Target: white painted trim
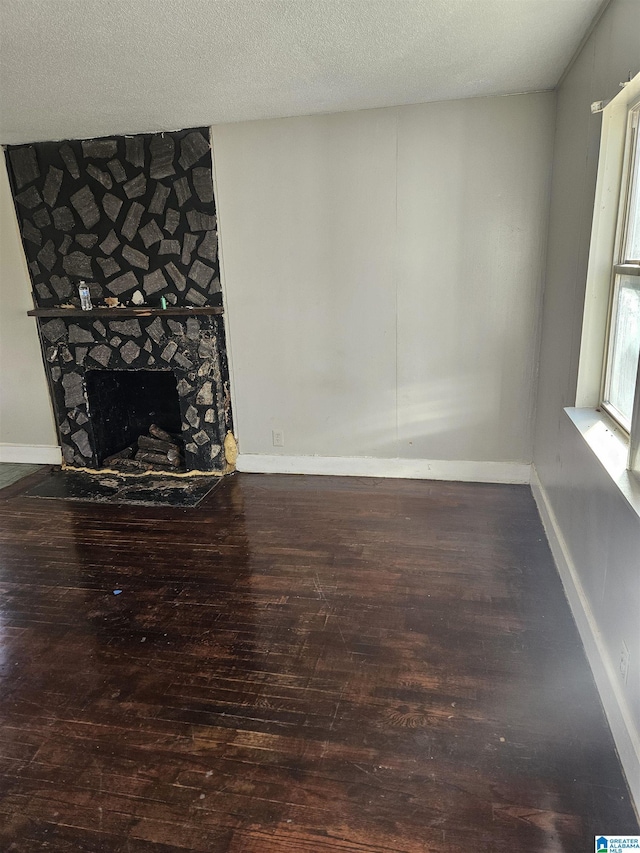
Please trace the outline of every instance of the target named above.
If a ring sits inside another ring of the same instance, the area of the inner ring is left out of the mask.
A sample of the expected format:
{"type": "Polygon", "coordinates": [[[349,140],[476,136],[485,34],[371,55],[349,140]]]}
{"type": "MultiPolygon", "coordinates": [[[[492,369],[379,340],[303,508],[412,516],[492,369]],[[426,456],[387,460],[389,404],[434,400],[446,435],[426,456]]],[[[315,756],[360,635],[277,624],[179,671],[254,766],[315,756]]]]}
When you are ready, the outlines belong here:
{"type": "Polygon", "coordinates": [[[61,451],[59,446],[37,445],[21,445],[5,443],[0,443],[0,462],[42,464],[61,464],[61,451]]]}
{"type": "Polygon", "coordinates": [[[237,470],[242,472],[327,475],[438,480],[473,482],[508,483],[528,484],[530,480],[530,463],[512,462],[435,460],[396,458],[300,456],[248,454],[240,453],[237,462],[237,470]]]}
{"type": "Polygon", "coordinates": [[[228,293],[224,255],[224,204],[221,208],[219,199],[215,133],[216,128],[213,124],[209,129],[212,165],[212,179],[214,191],[214,198],[217,220],[217,228],[219,272],[224,310],[222,317],[225,331],[225,343],[229,381],[229,390],[233,423],[233,433],[235,440],[239,440],[238,420],[237,416],[238,408],[236,404],[236,388],[233,351],[233,338],[231,328],[231,319],[233,312],[232,301],[229,297],[228,293]]]}
{"type": "Polygon", "coordinates": [[[636,809],[640,813],[640,733],[636,730],[619,683],[616,671],[606,652],[598,626],[581,583],[578,571],[574,563],[547,494],[539,479],[535,467],[531,468],[531,487],[561,580],[580,634],[621,762],[636,809]]]}
{"type": "Polygon", "coordinates": [[[564,411],[589,448],[611,479],[612,483],[626,501],[631,509],[640,519],[640,480],[626,468],[629,455],[629,437],[603,412],[595,409],[567,407],[564,411]]]}

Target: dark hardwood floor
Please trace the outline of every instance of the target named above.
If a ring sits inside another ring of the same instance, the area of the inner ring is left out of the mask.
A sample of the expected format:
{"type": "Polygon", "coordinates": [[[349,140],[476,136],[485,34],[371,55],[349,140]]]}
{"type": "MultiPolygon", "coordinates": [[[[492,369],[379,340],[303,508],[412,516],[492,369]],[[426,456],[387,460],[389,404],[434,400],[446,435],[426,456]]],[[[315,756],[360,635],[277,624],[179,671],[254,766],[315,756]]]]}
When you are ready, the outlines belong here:
{"type": "Polygon", "coordinates": [[[593,834],[637,834],[639,830],[595,688],[528,487],[289,476],[237,475],[228,479],[196,509],[117,507],[24,497],[25,480],[0,491],[0,852],[5,853],[172,853],[582,853],[593,850],[593,834]]]}

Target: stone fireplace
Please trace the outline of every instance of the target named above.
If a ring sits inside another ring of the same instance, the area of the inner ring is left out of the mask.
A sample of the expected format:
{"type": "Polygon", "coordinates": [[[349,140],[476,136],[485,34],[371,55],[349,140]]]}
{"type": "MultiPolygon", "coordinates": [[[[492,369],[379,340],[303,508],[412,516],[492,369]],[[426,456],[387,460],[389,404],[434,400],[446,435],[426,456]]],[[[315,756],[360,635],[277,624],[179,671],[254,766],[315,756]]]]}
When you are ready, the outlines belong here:
{"type": "Polygon", "coordinates": [[[153,424],[172,435],[181,448],[182,470],[221,473],[228,469],[224,446],[232,425],[222,301],[218,264],[216,219],[208,128],[169,133],[16,146],[6,149],[10,180],[32,284],[36,318],[65,467],[100,470],[111,455],[130,445],[153,424]],[[93,308],[81,310],[77,286],[82,279],[89,285],[93,308]]]}
{"type": "MultiPolygon", "coordinates": [[[[88,468],[100,468],[105,457],[120,449],[105,433],[104,425],[111,407],[118,405],[118,395],[91,394],[93,372],[116,374],[114,385],[130,413],[132,404],[131,394],[122,391],[123,381],[117,382],[117,374],[123,372],[155,372],[169,374],[174,382],[171,395],[158,383],[157,398],[148,400],[148,417],[170,432],[175,432],[178,425],[184,445],[186,469],[206,471],[225,469],[224,440],[229,424],[228,384],[223,350],[224,333],[221,314],[191,313],[185,317],[183,313],[165,317],[165,312],[111,320],[123,312],[107,308],[108,315],[96,319],[91,311],[91,316],[58,317],[41,322],[40,328],[63,455],[66,465],[88,468]],[[163,414],[174,400],[179,416],[179,424],[163,414]]],[[[125,432],[123,446],[137,437],[125,432]]],[[[138,416],[142,433],[146,416],[142,412],[138,416]]]]}

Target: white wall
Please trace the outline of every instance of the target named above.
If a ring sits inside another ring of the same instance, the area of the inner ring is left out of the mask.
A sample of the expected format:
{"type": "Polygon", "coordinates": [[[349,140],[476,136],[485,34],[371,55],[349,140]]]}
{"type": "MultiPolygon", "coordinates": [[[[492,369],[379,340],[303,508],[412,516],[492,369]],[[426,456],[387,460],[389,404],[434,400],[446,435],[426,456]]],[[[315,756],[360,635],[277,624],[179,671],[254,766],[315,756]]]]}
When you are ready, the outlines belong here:
{"type": "Polygon", "coordinates": [[[30,284],[9,187],[4,157],[0,153],[0,461],[60,462],[60,453],[56,450],[57,440],[40,352],[35,319],[27,317],[26,312],[33,307],[30,284]]]}
{"type": "Polygon", "coordinates": [[[590,102],[611,99],[619,90],[619,82],[640,71],[640,4],[635,0],[613,0],[558,91],[557,125],[547,267],[534,460],[542,491],[538,494],[572,605],[578,621],[625,769],[640,809],[640,521],[562,410],[575,401],[587,265],[596,176],[601,118],[590,114],[590,102]],[[626,686],[620,678],[618,665],[623,638],[631,652],[631,666],[626,686]]]}
{"type": "Polygon", "coordinates": [[[532,428],[555,95],[543,94],[467,100],[331,115],[214,126],[213,140],[237,431],[242,455],[363,457],[529,463],[532,457],[532,428]],[[284,449],[272,447],[273,428],[284,430],[284,449]]]}

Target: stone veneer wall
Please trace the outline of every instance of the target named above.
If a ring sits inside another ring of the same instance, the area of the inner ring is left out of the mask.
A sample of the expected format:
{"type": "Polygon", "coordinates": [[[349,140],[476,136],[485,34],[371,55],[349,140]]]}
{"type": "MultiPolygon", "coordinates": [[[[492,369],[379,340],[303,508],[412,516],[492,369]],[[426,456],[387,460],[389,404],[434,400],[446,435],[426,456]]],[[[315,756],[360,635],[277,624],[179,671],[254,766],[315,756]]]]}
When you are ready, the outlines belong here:
{"type": "Polygon", "coordinates": [[[187,470],[225,471],[223,443],[226,433],[232,426],[223,318],[197,309],[222,306],[211,154],[208,127],[171,132],[10,146],[6,150],[7,166],[37,309],[60,309],[60,317],[37,319],[64,460],[69,467],[99,467],[84,374],[91,369],[172,371],[177,381],[187,470]],[[71,316],[64,309],[79,307],[77,287],[80,278],[88,283],[95,308],[110,306],[106,298],[125,306],[139,303],[156,308],[164,296],[169,305],[185,309],[185,315],[123,318],[114,306],[113,317],[71,316]]]}
{"type": "Polygon", "coordinates": [[[128,319],[57,318],[41,323],[41,334],[64,460],[68,466],[98,468],[98,462],[86,392],[85,371],[92,369],[137,370],[171,370],[176,376],[182,422],[182,437],[185,443],[185,462],[188,470],[225,471],[224,441],[227,430],[232,429],[223,321],[220,315],[199,314],[194,316],[175,318],[161,316],[128,319]]]}
{"type": "Polygon", "coordinates": [[[208,127],[174,132],[12,146],[6,149],[9,176],[32,283],[36,307],[55,307],[65,304],[78,305],[77,283],[81,278],[90,283],[91,296],[97,306],[110,296],[127,305],[137,290],[147,304],[158,304],[162,295],[170,305],[183,306],[221,305],[212,163],[208,127]]]}

